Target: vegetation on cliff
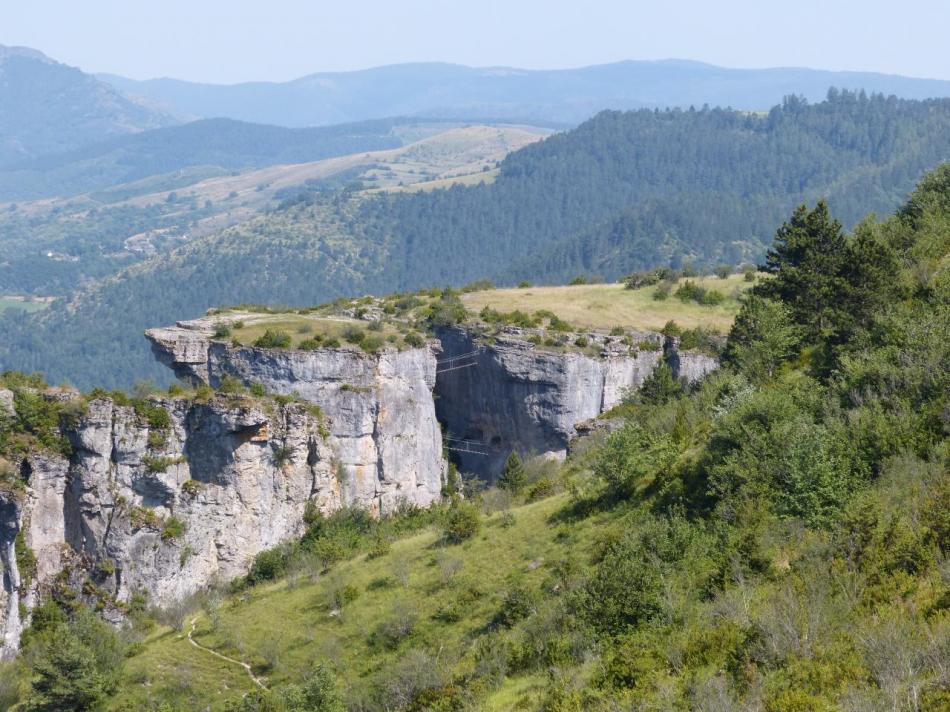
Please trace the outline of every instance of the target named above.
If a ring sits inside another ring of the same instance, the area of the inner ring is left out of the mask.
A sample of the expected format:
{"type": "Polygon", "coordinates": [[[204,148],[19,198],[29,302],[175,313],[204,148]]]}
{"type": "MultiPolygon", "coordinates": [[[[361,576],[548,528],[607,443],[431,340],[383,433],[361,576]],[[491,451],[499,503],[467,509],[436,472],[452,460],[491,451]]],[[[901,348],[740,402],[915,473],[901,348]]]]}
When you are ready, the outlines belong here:
{"type": "MultiPolygon", "coordinates": [[[[847,236],[823,204],[797,210],[779,231],[766,265],[772,274],[745,297],[726,349],[726,367],[690,392],[630,400],[609,416],[621,429],[588,439],[564,465],[524,462],[519,491],[470,488],[466,503],[424,516],[409,513],[380,525],[351,512],[313,521],[303,542],[260,555],[250,578],[195,603],[194,641],[232,659],[231,663],[189,643],[186,626],[155,629],[126,661],[108,709],[349,710],[541,710],[555,712],[617,709],[934,710],[950,705],[950,574],[950,422],[950,165],[928,175],[895,216],[880,223],[869,218],[847,236]],[[267,684],[264,690],[235,661],[245,661],[267,684]]],[[[42,666],[28,673],[41,683],[42,666]]]]}

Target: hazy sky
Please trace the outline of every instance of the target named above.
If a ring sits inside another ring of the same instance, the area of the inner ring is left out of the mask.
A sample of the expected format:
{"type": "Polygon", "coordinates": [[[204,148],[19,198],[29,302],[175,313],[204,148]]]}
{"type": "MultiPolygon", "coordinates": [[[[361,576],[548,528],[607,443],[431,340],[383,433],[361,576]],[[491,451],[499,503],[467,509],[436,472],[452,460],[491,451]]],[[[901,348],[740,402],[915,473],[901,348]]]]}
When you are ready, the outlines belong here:
{"type": "Polygon", "coordinates": [[[689,58],[734,67],[798,66],[868,70],[950,80],[950,0],[649,0],[336,0],[160,0],[0,0],[0,44],[33,46],[55,58],[93,72],[112,72],[136,78],[170,76],[200,81],[285,80],[313,72],[356,69],[391,63],[438,60],[475,65],[505,65],[533,68],[571,67],[627,59],[689,58]]]}

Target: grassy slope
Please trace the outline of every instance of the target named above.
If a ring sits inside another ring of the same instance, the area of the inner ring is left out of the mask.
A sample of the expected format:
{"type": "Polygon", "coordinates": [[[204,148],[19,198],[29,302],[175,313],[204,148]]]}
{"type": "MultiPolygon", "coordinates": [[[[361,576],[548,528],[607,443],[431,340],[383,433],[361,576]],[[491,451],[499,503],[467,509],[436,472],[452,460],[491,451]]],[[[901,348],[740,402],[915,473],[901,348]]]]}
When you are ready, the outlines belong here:
{"type": "Polygon", "coordinates": [[[632,329],[659,330],[671,319],[684,328],[706,327],[726,332],[739,308],[734,294],[751,286],[741,275],[732,275],[728,278],[704,277],[692,279],[702,286],[722,293],[728,298],[717,306],[704,306],[693,302],[685,303],[673,297],[660,301],[652,299],[657,287],[647,287],[635,290],[626,289],[622,284],[604,284],[557,287],[538,287],[481,291],[464,295],[463,300],[472,311],[476,312],[487,306],[500,311],[520,310],[529,313],[544,309],[549,309],[576,327],[600,330],[619,325],[632,329]]]}
{"type": "MultiPolygon", "coordinates": [[[[371,560],[364,556],[338,565],[323,577],[306,572],[276,584],[258,587],[222,605],[218,633],[212,633],[207,615],[199,613],[195,639],[203,645],[261,667],[261,651],[278,650],[276,667],[264,673],[269,685],[294,681],[319,660],[332,660],[352,686],[416,647],[441,652],[448,658],[463,657],[479,633],[484,633],[513,580],[536,586],[548,575],[550,565],[574,552],[584,558],[605,519],[596,517],[568,525],[556,524],[551,517],[567,503],[565,494],[512,509],[515,524],[505,527],[502,512],[487,518],[480,536],[459,546],[442,546],[436,532],[430,530],[396,542],[388,554],[371,560]],[[394,650],[372,645],[373,629],[401,609],[409,609],[419,617],[413,633],[394,650]],[[444,623],[434,618],[437,611],[457,598],[461,592],[473,588],[481,593],[458,623],[444,623]],[[330,594],[343,585],[354,585],[361,593],[339,616],[331,615],[330,594]]],[[[225,702],[253,689],[253,684],[243,669],[191,646],[184,634],[162,629],[149,638],[143,652],[128,661],[122,691],[114,698],[135,709],[153,700],[172,701],[189,709],[220,709],[225,702]]],[[[522,699],[537,700],[544,688],[544,676],[530,675],[509,678],[484,705],[487,710],[510,709],[522,699]]]]}

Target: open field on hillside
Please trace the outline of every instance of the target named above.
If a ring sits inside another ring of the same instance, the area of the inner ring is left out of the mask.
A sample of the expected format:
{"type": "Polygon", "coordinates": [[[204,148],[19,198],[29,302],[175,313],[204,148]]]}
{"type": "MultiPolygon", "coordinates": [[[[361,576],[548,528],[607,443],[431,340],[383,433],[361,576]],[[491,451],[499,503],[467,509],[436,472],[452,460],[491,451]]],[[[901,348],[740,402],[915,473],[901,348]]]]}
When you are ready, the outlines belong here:
{"type": "Polygon", "coordinates": [[[355,332],[362,332],[375,335],[382,339],[388,339],[394,343],[398,343],[400,334],[390,323],[379,323],[378,330],[368,330],[370,324],[364,320],[333,317],[323,317],[306,314],[260,315],[251,314],[241,317],[240,327],[231,324],[231,337],[243,345],[251,345],[269,330],[287,334],[291,339],[291,347],[297,347],[304,341],[318,337],[327,341],[334,339],[345,343],[347,334],[355,332]]]}
{"type": "Polygon", "coordinates": [[[43,298],[38,299],[34,298],[14,296],[0,296],[0,313],[7,309],[16,309],[30,312],[34,312],[42,310],[50,306],[51,300],[43,298]]]}
{"type": "Polygon", "coordinates": [[[519,310],[529,313],[548,309],[575,327],[594,330],[606,330],[618,325],[630,329],[659,330],[671,319],[684,328],[701,327],[727,332],[738,310],[737,295],[752,285],[741,275],[731,275],[725,279],[714,277],[690,278],[702,287],[718,291],[726,297],[719,305],[707,306],[692,302],[684,302],[672,295],[662,301],[653,299],[658,287],[653,286],[632,290],[619,283],[567,286],[547,286],[479,291],[463,295],[463,301],[472,312],[476,313],[486,306],[501,311],[519,310]]]}
{"type": "MultiPolygon", "coordinates": [[[[605,522],[600,516],[570,526],[551,519],[569,500],[561,495],[487,517],[480,535],[462,545],[444,546],[434,528],[394,543],[390,552],[372,559],[364,555],[337,565],[325,574],[315,570],[300,570],[281,583],[259,586],[228,600],[214,612],[214,623],[207,613],[198,613],[194,640],[225,655],[250,662],[270,686],[291,682],[318,662],[329,661],[343,674],[350,687],[366,682],[418,649],[451,661],[470,655],[472,642],[492,621],[512,585],[540,586],[559,562],[589,550],[605,522]],[[411,631],[394,643],[386,643],[381,629],[400,615],[412,620],[411,631]],[[340,609],[334,601],[348,587],[355,598],[340,609]]],[[[195,647],[188,640],[185,631],[158,630],[147,640],[141,653],[128,660],[122,693],[116,696],[126,705],[145,707],[150,699],[170,700],[187,709],[221,709],[225,701],[255,689],[245,670],[195,647]]],[[[536,702],[545,689],[544,675],[530,674],[509,678],[485,703],[484,710],[511,710],[529,701],[536,702]]]]}

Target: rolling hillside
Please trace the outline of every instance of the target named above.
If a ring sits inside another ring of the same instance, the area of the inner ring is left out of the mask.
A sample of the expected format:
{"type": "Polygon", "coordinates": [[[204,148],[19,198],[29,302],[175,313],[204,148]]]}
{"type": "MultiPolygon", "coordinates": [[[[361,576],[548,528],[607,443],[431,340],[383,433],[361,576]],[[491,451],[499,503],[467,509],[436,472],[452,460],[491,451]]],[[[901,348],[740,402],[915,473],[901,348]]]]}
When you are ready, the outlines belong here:
{"type": "Polygon", "coordinates": [[[284,83],[258,82],[222,86],[167,79],[136,81],[108,74],[100,77],[128,94],[141,96],[181,113],[199,117],[224,116],[247,121],[294,126],[312,126],[399,115],[487,118],[535,122],[552,121],[577,124],[603,109],[665,108],[713,105],[763,111],[793,93],[814,101],[822,99],[830,86],[917,99],[950,96],[950,82],[857,72],[833,72],[798,68],[732,69],[683,60],[660,61],[630,61],[567,70],[527,70],[505,67],[478,68],[438,63],[396,65],[343,73],[317,73],[284,83]]]}
{"type": "Polygon", "coordinates": [[[82,72],[78,69],[59,63],[32,49],[0,46],[0,167],[28,160],[41,155],[72,150],[110,138],[177,123],[177,119],[145,102],[130,99],[110,85],[82,72]]]}
{"type": "Polygon", "coordinates": [[[225,173],[277,164],[310,162],[328,157],[401,146],[404,142],[394,133],[397,127],[410,121],[391,120],[309,129],[290,129],[222,119],[209,119],[116,138],[69,152],[47,156],[18,164],[0,172],[0,201],[18,201],[104,190],[153,176],[184,173],[188,169],[198,168],[225,173]]]}
{"type": "MultiPolygon", "coordinates": [[[[719,370],[691,388],[664,376],[662,364],[642,387],[600,418],[591,436],[576,439],[566,462],[512,457],[497,487],[446,485],[444,504],[425,510],[410,505],[381,520],[354,506],[326,515],[311,509],[303,536],[259,553],[245,575],[156,612],[140,598],[129,605],[130,628],[121,633],[88,615],[75,595],[55,595],[35,612],[20,661],[1,666],[0,702],[65,708],[74,700],[92,699],[101,709],[238,712],[464,712],[614,712],[618,709],[797,712],[938,712],[950,706],[950,490],[948,410],[950,406],[950,167],[949,163],[928,174],[894,215],[846,234],[824,204],[796,209],[778,229],[766,262],[770,278],[757,281],[738,311],[719,370]]],[[[254,395],[231,383],[223,392],[235,403],[253,403],[254,395]]],[[[84,588],[91,606],[111,603],[89,578],[84,588]]],[[[176,398],[212,398],[178,388],[176,398]]]]}
{"type": "Polygon", "coordinates": [[[509,153],[544,137],[549,131],[534,127],[463,125],[453,123],[388,121],[349,127],[303,130],[277,129],[226,122],[187,124],[158,144],[153,154],[123,143],[123,148],[96,155],[92,161],[66,163],[62,172],[75,181],[79,169],[105,186],[100,191],[0,206],[0,294],[66,295],[83,282],[104,277],[118,269],[175,246],[250,219],[300,195],[363,185],[372,190],[406,190],[463,181],[492,180],[496,164],[509,153]],[[235,171],[219,165],[193,165],[118,185],[108,185],[109,164],[115,175],[163,170],[172,162],[216,160],[224,164],[263,163],[323,154],[336,156],[310,162],[272,165],[235,171]],[[382,150],[365,150],[379,144],[400,146],[382,150]],[[358,153],[337,156],[337,152],[359,147],[358,153]],[[222,131],[209,137],[204,135],[220,123],[222,131]]]}
{"type": "Polygon", "coordinates": [[[762,116],[724,110],[604,113],[571,132],[559,134],[508,155],[492,183],[407,194],[363,191],[313,191],[284,207],[218,233],[203,237],[92,285],[34,318],[7,316],[0,360],[4,367],[47,372],[54,379],[67,378],[80,385],[129,383],[139,377],[164,377],[151,360],[140,334],[147,327],[197,315],[214,305],[255,302],[309,305],[349,294],[403,291],[490,278],[509,285],[521,280],[563,282],[582,272],[610,279],[647,267],[730,264],[760,259],[780,218],[801,202],[825,197],[849,225],[869,211],[887,212],[902,201],[922,172],[950,154],[950,101],[913,102],[844,93],[814,106],[792,99],[762,116]]]}

